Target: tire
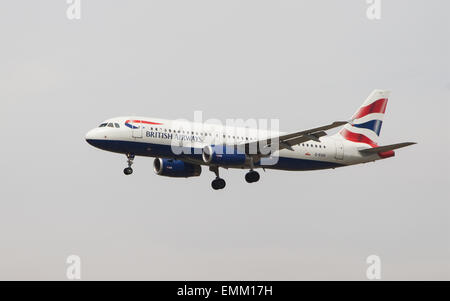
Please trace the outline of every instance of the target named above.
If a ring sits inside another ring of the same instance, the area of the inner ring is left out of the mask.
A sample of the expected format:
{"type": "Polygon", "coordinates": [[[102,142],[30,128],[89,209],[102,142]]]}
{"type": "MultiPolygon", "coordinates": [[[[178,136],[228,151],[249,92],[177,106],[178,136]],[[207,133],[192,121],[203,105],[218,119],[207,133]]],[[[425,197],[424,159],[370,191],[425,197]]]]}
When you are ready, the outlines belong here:
{"type": "Polygon", "coordinates": [[[123,171],[125,175],[131,175],[133,173],[133,169],[130,167],[128,167],[123,170],[123,171]]]}
{"type": "Polygon", "coordinates": [[[224,189],[226,185],[226,183],[224,179],[218,179],[219,185],[219,189],[224,189]]]}
{"type": "Polygon", "coordinates": [[[220,178],[216,179],[211,182],[211,186],[214,190],[218,190],[223,189],[226,185],[226,184],[225,180],[224,180],[220,178]]]}
{"type": "Polygon", "coordinates": [[[257,182],[260,178],[260,176],[258,172],[254,171],[249,171],[245,176],[245,181],[246,179],[247,183],[252,183],[257,182]]]}

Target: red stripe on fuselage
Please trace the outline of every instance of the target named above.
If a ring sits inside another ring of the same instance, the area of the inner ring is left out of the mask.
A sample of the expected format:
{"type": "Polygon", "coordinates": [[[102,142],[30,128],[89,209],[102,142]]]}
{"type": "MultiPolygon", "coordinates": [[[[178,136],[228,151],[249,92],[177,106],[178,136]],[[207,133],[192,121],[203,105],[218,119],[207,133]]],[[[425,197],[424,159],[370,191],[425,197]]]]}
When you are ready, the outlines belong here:
{"type": "Polygon", "coordinates": [[[136,123],[150,124],[155,125],[163,125],[163,123],[159,123],[147,121],[141,120],[128,120],[124,123],[131,123],[129,122],[136,123]]]}
{"type": "Polygon", "coordinates": [[[345,139],[353,142],[364,143],[368,144],[373,147],[377,147],[378,145],[373,141],[366,136],[362,134],[351,132],[344,128],[340,131],[340,135],[344,137],[345,139]]]}
{"type": "Polygon", "coordinates": [[[383,113],[384,115],[386,108],[388,99],[386,98],[382,98],[384,99],[379,99],[371,104],[360,108],[358,112],[351,118],[353,119],[357,119],[373,113],[383,113]]]}

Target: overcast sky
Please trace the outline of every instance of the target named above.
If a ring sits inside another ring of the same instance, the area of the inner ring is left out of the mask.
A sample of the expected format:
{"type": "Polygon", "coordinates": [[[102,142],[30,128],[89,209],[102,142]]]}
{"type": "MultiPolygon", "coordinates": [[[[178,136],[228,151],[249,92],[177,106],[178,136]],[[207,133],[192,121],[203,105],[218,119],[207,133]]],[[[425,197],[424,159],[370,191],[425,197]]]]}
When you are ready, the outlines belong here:
{"type": "Polygon", "coordinates": [[[1,123],[0,280],[66,280],[66,257],[72,254],[81,256],[83,280],[366,280],[366,258],[373,253],[381,257],[383,280],[450,280],[450,241],[449,160],[450,40],[449,0],[382,1],[381,20],[369,20],[366,15],[367,1],[229,0],[138,1],[82,0],[81,20],[66,19],[67,1],[1,1],[0,6],[0,85],[1,123]],[[282,131],[297,131],[350,117],[374,88],[392,90],[379,144],[415,141],[419,144],[398,151],[395,158],[341,169],[306,172],[265,171],[257,184],[246,184],[243,170],[221,171],[228,187],[214,192],[209,185],[215,175],[204,168],[200,178],[174,179],[154,175],[152,168],[153,158],[136,158],[133,176],[124,176],[125,156],[96,150],[84,141],[85,133],[105,119],[130,114],[172,119],[179,118],[193,119],[193,111],[202,109],[204,118],[279,118],[282,131]]]}

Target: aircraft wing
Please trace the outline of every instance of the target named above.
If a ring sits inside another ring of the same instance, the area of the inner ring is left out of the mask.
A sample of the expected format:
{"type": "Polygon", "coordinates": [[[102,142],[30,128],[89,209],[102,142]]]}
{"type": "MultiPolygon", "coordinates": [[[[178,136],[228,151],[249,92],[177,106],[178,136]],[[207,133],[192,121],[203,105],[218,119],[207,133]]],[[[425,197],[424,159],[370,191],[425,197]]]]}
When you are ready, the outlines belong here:
{"type": "MultiPolygon", "coordinates": [[[[315,141],[319,141],[319,138],[326,135],[325,131],[331,129],[344,125],[348,123],[347,121],[336,121],[332,123],[327,125],[298,132],[292,133],[257,141],[255,141],[243,144],[245,148],[245,152],[249,154],[269,154],[269,149],[273,150],[272,145],[278,141],[278,147],[276,150],[288,149],[293,150],[291,146],[311,140],[315,141]]],[[[241,147],[243,145],[238,145],[241,147]]]]}

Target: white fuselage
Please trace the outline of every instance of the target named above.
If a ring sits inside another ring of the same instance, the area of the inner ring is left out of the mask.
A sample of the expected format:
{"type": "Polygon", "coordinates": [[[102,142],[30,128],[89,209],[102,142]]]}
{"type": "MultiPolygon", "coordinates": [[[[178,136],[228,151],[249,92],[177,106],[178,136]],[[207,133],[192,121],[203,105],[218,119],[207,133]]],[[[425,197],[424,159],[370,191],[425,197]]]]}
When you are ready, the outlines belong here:
{"type": "MultiPolygon", "coordinates": [[[[199,165],[209,165],[202,160],[202,149],[209,145],[236,145],[263,140],[272,137],[276,137],[283,133],[264,130],[251,129],[243,127],[230,127],[214,124],[173,121],[163,119],[131,116],[114,118],[105,121],[101,126],[88,132],[86,139],[90,144],[101,149],[114,152],[142,156],[179,159],[199,165]],[[181,149],[188,149],[192,152],[179,153],[181,149]]],[[[359,150],[370,147],[363,143],[356,143],[343,139],[338,135],[320,137],[317,141],[309,141],[292,146],[292,148],[274,152],[254,167],[260,167],[287,170],[308,170],[333,168],[367,162],[381,159],[378,155],[362,156],[359,150]]],[[[233,168],[248,168],[247,164],[229,167],[233,168]]]]}

